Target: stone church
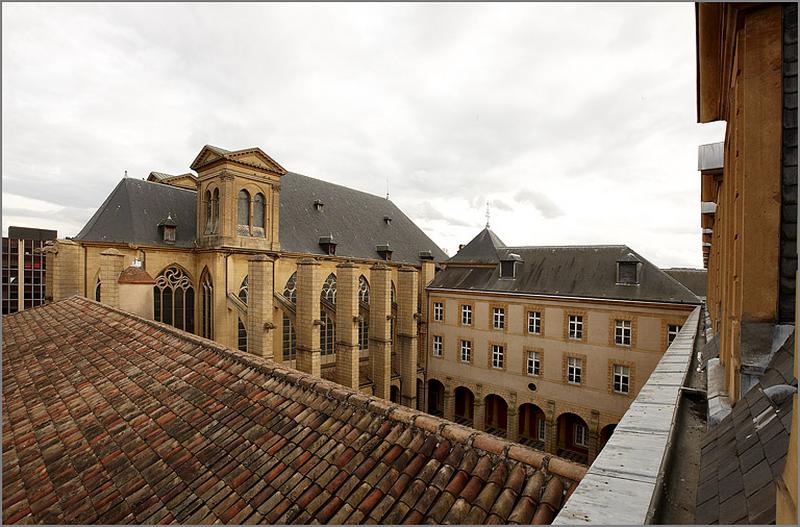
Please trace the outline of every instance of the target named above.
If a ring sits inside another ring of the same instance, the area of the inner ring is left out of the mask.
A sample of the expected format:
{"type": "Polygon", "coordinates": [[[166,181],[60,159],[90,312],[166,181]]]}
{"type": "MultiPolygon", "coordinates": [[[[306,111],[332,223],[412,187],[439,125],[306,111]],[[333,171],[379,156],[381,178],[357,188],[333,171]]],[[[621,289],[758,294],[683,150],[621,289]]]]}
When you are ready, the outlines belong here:
{"type": "Polygon", "coordinates": [[[425,302],[421,301],[425,286],[434,278],[435,262],[447,259],[446,254],[390,200],[288,171],[258,147],[232,151],[206,145],[191,163],[192,172],[175,176],[153,171],[146,180],[123,178],[76,237],[56,240],[46,250],[48,261],[48,296],[55,301],[77,294],[132,311],[234,348],[279,361],[301,371],[416,408],[424,385],[419,357],[424,357],[424,340],[425,302]]]}

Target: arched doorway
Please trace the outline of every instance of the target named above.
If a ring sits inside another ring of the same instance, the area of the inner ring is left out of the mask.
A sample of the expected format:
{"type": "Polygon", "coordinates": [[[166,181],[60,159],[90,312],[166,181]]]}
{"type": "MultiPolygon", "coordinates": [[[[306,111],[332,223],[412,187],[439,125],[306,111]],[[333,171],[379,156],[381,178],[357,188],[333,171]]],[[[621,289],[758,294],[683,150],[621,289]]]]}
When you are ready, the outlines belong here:
{"type": "Polygon", "coordinates": [[[506,437],[507,431],[507,417],[508,407],[506,401],[498,395],[494,394],[488,394],[485,399],[485,431],[501,437],[506,437]]]}
{"type": "Polygon", "coordinates": [[[396,403],[400,404],[400,390],[398,386],[392,385],[390,388],[390,401],[396,403]]]}
{"type": "Polygon", "coordinates": [[[599,437],[598,453],[605,445],[611,437],[617,425],[618,424],[608,424],[601,429],[599,437]]]}
{"type": "Polygon", "coordinates": [[[472,427],[474,420],[474,396],[471,390],[463,386],[459,386],[454,390],[455,406],[454,419],[457,423],[472,427]]]}
{"type": "Polygon", "coordinates": [[[424,384],[422,380],[418,378],[416,381],[416,409],[421,411],[425,407],[423,406],[424,400],[424,384]]]}
{"type": "Polygon", "coordinates": [[[444,387],[442,383],[435,379],[430,379],[428,382],[428,413],[437,416],[443,416],[444,391],[444,387]]]}
{"type": "Polygon", "coordinates": [[[589,432],[588,426],[584,419],[577,415],[572,413],[564,413],[559,416],[557,420],[557,443],[556,454],[561,457],[584,464],[588,463],[589,432]]]}
{"type": "Polygon", "coordinates": [[[536,404],[526,403],[520,406],[518,414],[519,424],[519,442],[540,450],[544,450],[546,431],[546,420],[544,412],[536,404]]]}

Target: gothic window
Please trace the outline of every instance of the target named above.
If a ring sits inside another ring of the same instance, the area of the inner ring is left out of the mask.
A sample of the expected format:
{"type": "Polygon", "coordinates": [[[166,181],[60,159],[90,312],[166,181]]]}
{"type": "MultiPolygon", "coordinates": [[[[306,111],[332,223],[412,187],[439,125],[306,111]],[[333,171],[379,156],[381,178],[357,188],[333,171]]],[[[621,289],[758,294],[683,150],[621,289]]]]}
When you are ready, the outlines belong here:
{"type": "Polygon", "coordinates": [[[336,277],[332,272],[327,278],[323,284],[321,294],[321,299],[326,300],[334,304],[336,303],[336,277]]]}
{"type": "MultiPolygon", "coordinates": [[[[368,350],[368,338],[369,326],[368,317],[364,316],[359,320],[358,331],[358,336],[359,350],[368,350]]],[[[362,274],[359,278],[359,290],[358,294],[360,302],[368,305],[370,300],[370,287],[366,278],[362,274]]]]}
{"type": "Polygon", "coordinates": [[[253,222],[254,234],[258,236],[265,236],[265,199],[263,194],[257,193],[254,199],[253,208],[253,222]]]}
{"type": "Polygon", "coordinates": [[[320,333],[320,345],[321,355],[332,355],[335,351],[335,326],[333,321],[323,308],[320,314],[320,318],[323,323],[320,333]]]}
{"type": "Polygon", "coordinates": [[[206,217],[205,228],[204,232],[209,234],[212,230],[213,226],[212,199],[212,194],[208,189],[205,193],[205,211],[206,217]]]}
{"type": "Polygon", "coordinates": [[[393,305],[396,304],[397,300],[396,301],[397,296],[396,289],[394,282],[392,280],[391,285],[391,293],[390,291],[391,297],[391,302],[393,305]]]}
{"type": "Polygon", "coordinates": [[[98,278],[96,282],[95,291],[95,301],[100,302],[101,302],[101,282],[99,278],[98,278]]]}
{"type": "Polygon", "coordinates": [[[237,342],[239,351],[247,352],[248,346],[247,333],[246,328],[241,318],[238,318],[237,342]]]}
{"type": "Polygon", "coordinates": [[[201,336],[209,339],[213,339],[213,284],[207,269],[203,273],[201,280],[202,295],[201,302],[201,336]]]}
{"type": "Polygon", "coordinates": [[[212,223],[213,221],[212,230],[213,233],[217,233],[218,231],[220,211],[220,202],[219,189],[214,189],[212,201],[212,223]]]}
{"type": "Polygon", "coordinates": [[[249,235],[250,215],[250,195],[246,190],[242,189],[238,194],[237,223],[240,228],[238,232],[241,234],[249,235]],[[245,227],[245,229],[241,229],[241,227],[245,227]]]}
{"type": "Polygon", "coordinates": [[[283,296],[292,303],[296,303],[297,298],[296,283],[297,277],[296,273],[293,273],[287,282],[283,292],[283,296]]]}
{"type": "Polygon", "coordinates": [[[290,318],[284,313],[283,316],[283,360],[288,361],[294,359],[296,356],[296,336],[294,328],[290,318]]]}
{"type": "Polygon", "coordinates": [[[362,274],[359,278],[359,301],[369,305],[370,299],[370,287],[368,281],[362,274]]]}
{"type": "Polygon", "coordinates": [[[245,276],[240,286],[238,293],[238,297],[246,306],[248,302],[248,286],[249,276],[245,276]]]}
{"type": "Polygon", "coordinates": [[[154,320],[172,325],[179,329],[194,333],[194,290],[188,275],[180,268],[176,266],[169,266],[155,279],[154,292],[154,320]]]}

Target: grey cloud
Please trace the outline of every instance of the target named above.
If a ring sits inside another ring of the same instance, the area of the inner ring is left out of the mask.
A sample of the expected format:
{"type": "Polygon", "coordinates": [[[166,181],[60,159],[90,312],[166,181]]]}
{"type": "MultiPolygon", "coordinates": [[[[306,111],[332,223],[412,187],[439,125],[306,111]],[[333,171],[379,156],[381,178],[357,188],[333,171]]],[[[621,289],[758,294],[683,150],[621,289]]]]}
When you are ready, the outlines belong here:
{"type": "Polygon", "coordinates": [[[522,189],[514,197],[515,200],[519,202],[532,204],[545,218],[550,219],[556,218],[563,215],[564,213],[562,209],[546,195],[539,192],[527,189],[522,189]]]}
{"type": "Polygon", "coordinates": [[[495,199],[491,201],[491,207],[494,209],[510,212],[514,210],[513,207],[512,207],[503,201],[498,199],[495,199]]]}
{"type": "Polygon", "coordinates": [[[412,210],[411,214],[415,219],[424,220],[443,221],[453,226],[470,227],[474,226],[474,225],[464,220],[452,217],[444,214],[433,206],[430,202],[426,201],[419,202],[412,210]]]}

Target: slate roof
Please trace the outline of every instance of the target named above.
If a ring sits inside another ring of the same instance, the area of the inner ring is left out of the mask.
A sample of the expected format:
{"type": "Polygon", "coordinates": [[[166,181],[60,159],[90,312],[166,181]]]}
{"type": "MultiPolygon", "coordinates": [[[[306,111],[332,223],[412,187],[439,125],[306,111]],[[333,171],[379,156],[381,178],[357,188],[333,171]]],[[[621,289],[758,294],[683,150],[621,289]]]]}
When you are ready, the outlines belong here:
{"type": "Polygon", "coordinates": [[[267,523],[549,523],[585,471],[585,467],[313,377],[79,296],[3,317],[3,523],[267,523]]]}
{"type": "Polygon", "coordinates": [[[773,358],[767,370],[758,383],[740,400],[733,407],[732,411],[716,426],[705,433],[701,442],[701,462],[696,500],[695,524],[730,524],[735,523],[774,524],[776,520],[776,484],[782,473],[788,449],[792,414],[792,396],[770,398],[765,392],[772,386],[792,383],[794,379],[793,338],[789,338],[773,358]]]}
{"type": "Polygon", "coordinates": [[[705,298],[707,295],[707,271],[704,269],[682,268],[668,268],[662,270],[666,273],[681,283],[699,297],[705,298]]]}
{"type": "Polygon", "coordinates": [[[446,268],[437,274],[429,286],[429,290],[441,289],[496,292],[659,302],[700,304],[700,300],[683,285],[625,245],[505,247],[495,234],[486,228],[459,252],[447,262],[446,268]],[[632,258],[642,263],[639,273],[640,283],[636,285],[616,285],[616,261],[626,261],[632,258]],[[517,265],[516,279],[499,278],[499,264],[491,267],[469,266],[470,263],[494,263],[511,254],[518,254],[523,262],[517,265]]]}
{"type": "MultiPolygon", "coordinates": [[[[392,260],[407,263],[418,263],[420,251],[431,251],[435,260],[444,261],[448,256],[392,202],[380,197],[291,172],[281,176],[280,239],[282,250],[289,252],[324,255],[325,251],[319,246],[319,237],[332,235],[338,256],[378,260],[377,246],[388,243],[393,251],[392,260]],[[314,206],[315,199],[323,202],[323,208],[319,212],[314,206]],[[384,220],[385,216],[392,221],[388,224],[384,220]]],[[[76,237],[77,240],[133,243],[148,245],[165,245],[157,229],[158,223],[170,214],[178,225],[176,247],[193,247],[196,233],[196,192],[159,183],[126,178],[121,181],[76,237]]]]}

